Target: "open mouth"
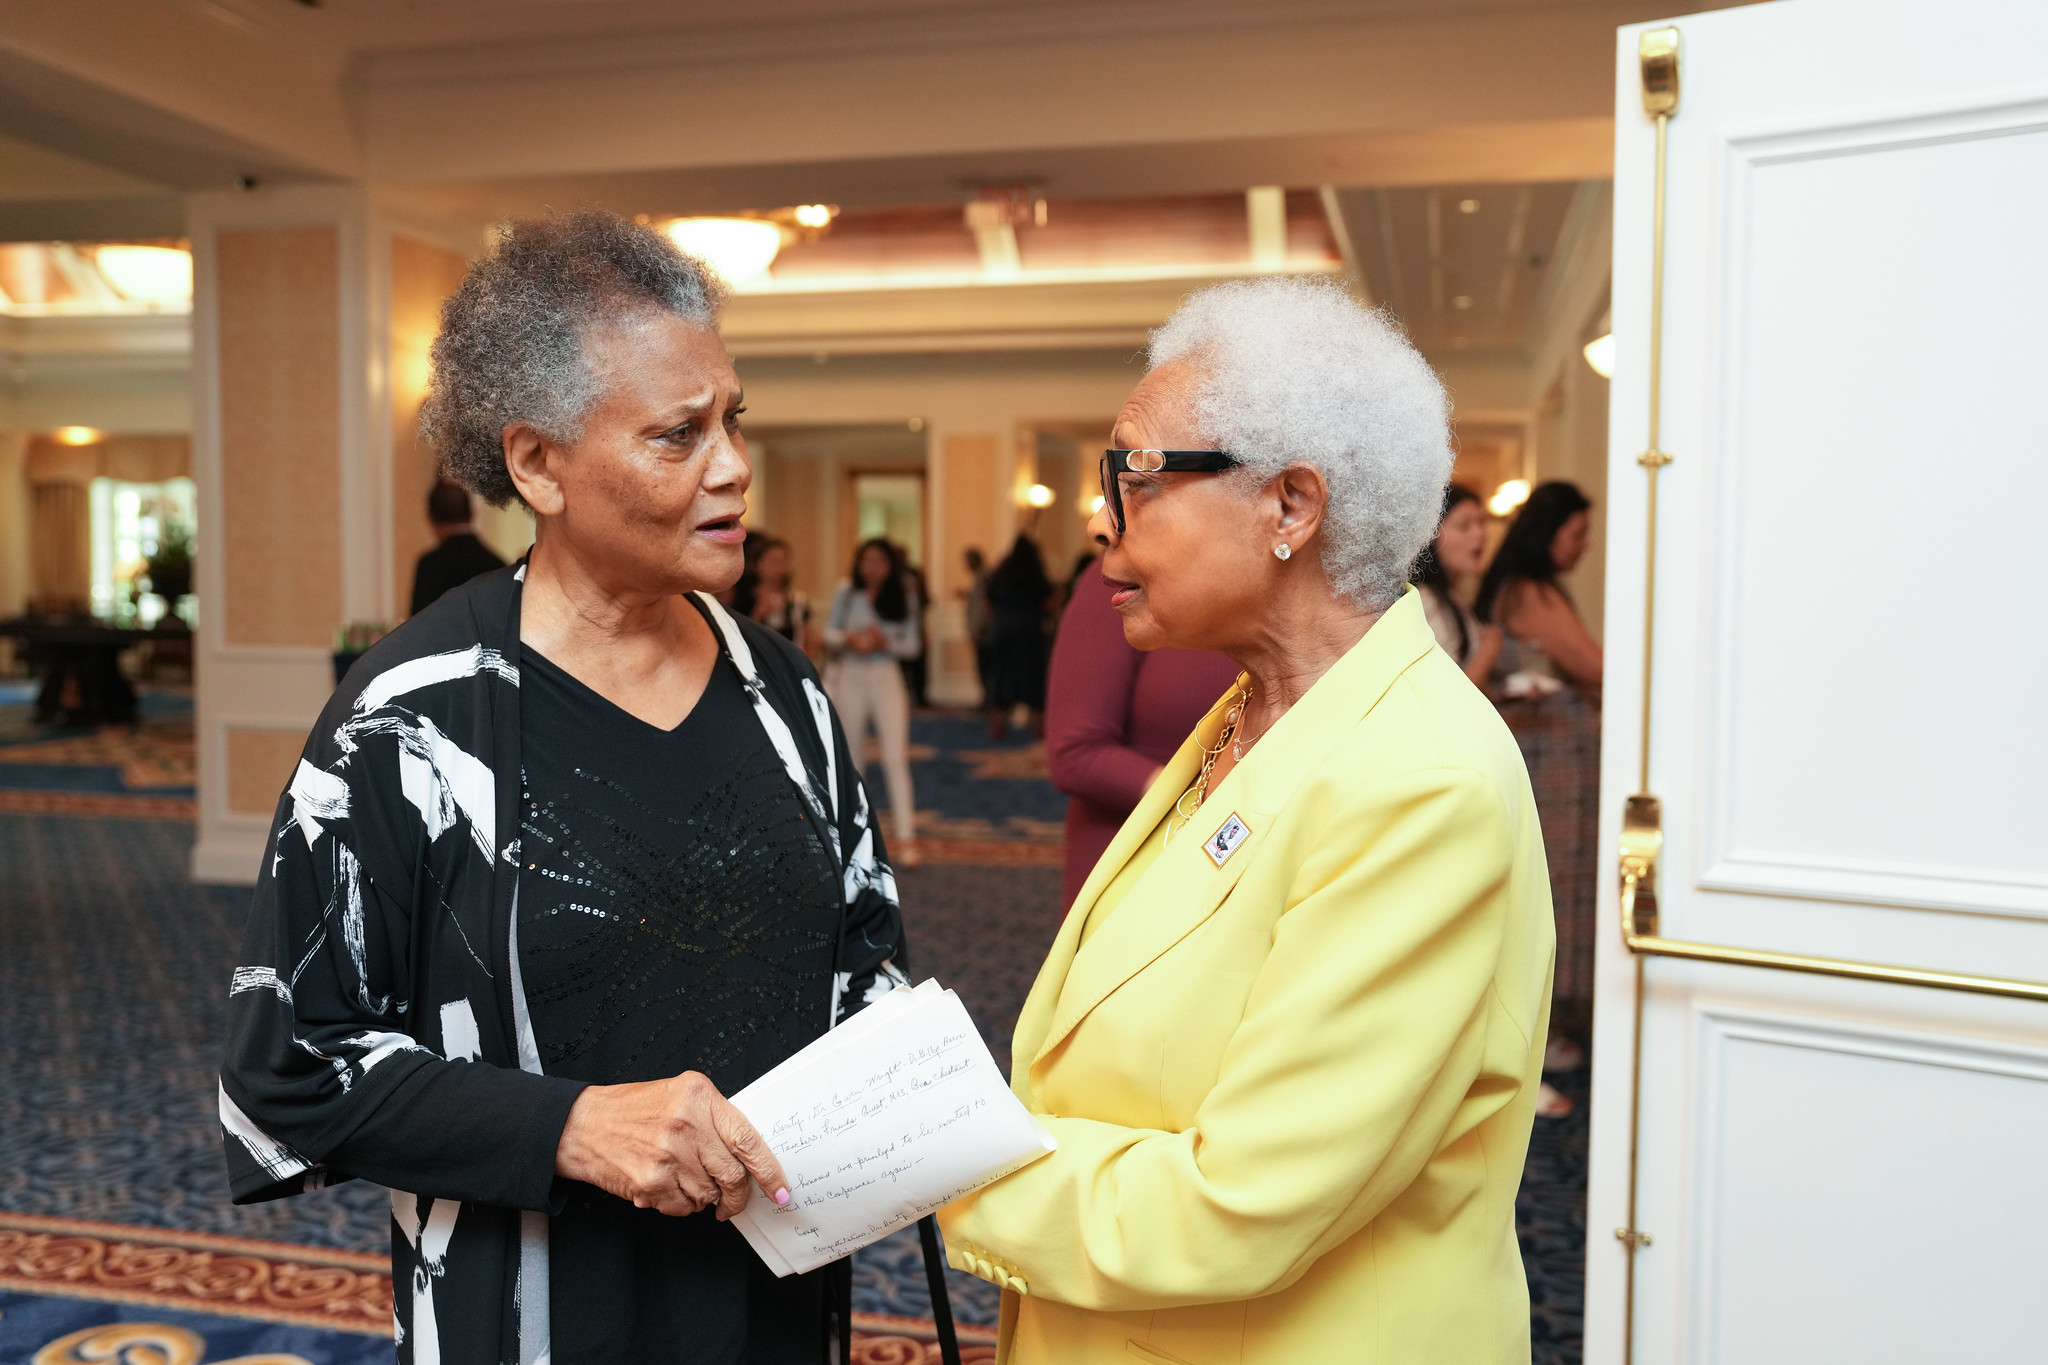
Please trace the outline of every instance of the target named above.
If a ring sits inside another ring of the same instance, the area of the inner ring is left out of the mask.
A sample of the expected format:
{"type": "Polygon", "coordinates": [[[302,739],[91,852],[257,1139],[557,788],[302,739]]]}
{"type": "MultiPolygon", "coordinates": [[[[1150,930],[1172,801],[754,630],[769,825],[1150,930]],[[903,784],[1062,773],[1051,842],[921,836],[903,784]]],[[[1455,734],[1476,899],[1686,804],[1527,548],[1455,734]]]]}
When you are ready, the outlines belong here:
{"type": "Polygon", "coordinates": [[[1139,585],[1114,578],[1105,574],[1104,579],[1111,589],[1110,603],[1113,609],[1120,609],[1138,596],[1141,589],[1139,585]]]}
{"type": "Polygon", "coordinates": [[[740,543],[744,541],[745,531],[738,514],[701,523],[695,528],[697,534],[721,543],[740,543]]]}

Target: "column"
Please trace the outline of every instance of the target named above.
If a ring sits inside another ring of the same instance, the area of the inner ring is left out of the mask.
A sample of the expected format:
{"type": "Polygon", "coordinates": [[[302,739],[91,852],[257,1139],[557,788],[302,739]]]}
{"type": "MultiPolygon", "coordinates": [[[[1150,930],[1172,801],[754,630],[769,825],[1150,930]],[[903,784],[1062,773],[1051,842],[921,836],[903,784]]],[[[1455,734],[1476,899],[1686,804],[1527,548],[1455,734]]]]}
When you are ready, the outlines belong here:
{"type": "Polygon", "coordinates": [[[195,265],[193,324],[193,460],[200,507],[195,584],[201,602],[195,674],[199,825],[192,872],[198,881],[253,882],[278,795],[287,782],[310,726],[334,686],[330,658],[338,629],[349,621],[396,622],[425,531],[423,504],[433,465],[411,438],[440,297],[460,280],[463,254],[378,213],[367,186],[338,186],[195,195],[187,203],[195,265]]]}

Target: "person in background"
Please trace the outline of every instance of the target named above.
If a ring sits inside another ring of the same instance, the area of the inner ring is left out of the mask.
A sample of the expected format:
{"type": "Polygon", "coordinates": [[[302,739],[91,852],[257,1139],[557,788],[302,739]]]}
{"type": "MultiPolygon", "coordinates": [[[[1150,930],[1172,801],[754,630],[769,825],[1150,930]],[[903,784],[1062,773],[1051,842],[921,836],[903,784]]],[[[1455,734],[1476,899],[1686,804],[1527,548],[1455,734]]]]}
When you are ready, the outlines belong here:
{"type": "MultiPolygon", "coordinates": [[[[1558,945],[1548,1070],[1571,1071],[1583,1062],[1583,1042],[1590,1034],[1595,948],[1602,649],[1585,628],[1559,578],[1580,563],[1588,544],[1591,502],[1574,484],[1558,481],[1538,485],[1517,515],[1484,576],[1476,604],[1479,619],[1499,626],[1503,639],[1494,670],[1497,702],[1523,753],[1537,801],[1550,870],[1558,945]]],[[[1572,1103],[1546,1083],[1537,1111],[1548,1118],[1570,1113],[1572,1103]]]]}
{"type": "Polygon", "coordinates": [[[895,546],[879,536],[862,543],[855,554],[850,580],[838,587],[823,634],[833,657],[825,683],[857,757],[863,752],[870,722],[880,747],[895,833],[893,862],[911,868],[921,861],[915,840],[914,796],[908,762],[909,699],[899,663],[919,653],[918,605],[908,587],[895,546]]]}
{"type": "Polygon", "coordinates": [[[1166,763],[1237,676],[1237,666],[1219,653],[1168,648],[1140,651],[1126,640],[1122,620],[1110,604],[1112,590],[1092,561],[1077,577],[1053,645],[1046,706],[1047,758],[1052,783],[1070,797],[1065,822],[1064,902],[1069,906],[1112,839],[1166,763]]]}
{"type": "Polygon", "coordinates": [[[926,619],[929,598],[925,579],[920,570],[910,562],[904,548],[892,544],[910,599],[915,604],[916,622],[919,646],[916,655],[902,661],[901,667],[912,704],[919,709],[927,706],[929,640],[926,619]]]}
{"type": "Polygon", "coordinates": [[[1478,493],[1454,482],[1445,489],[1444,510],[1434,539],[1416,561],[1409,578],[1420,590],[1426,615],[1439,644],[1477,685],[1485,687],[1502,646],[1500,629],[1481,621],[1459,598],[1461,582],[1477,585],[1485,566],[1485,514],[1478,493]]]}
{"type": "Polygon", "coordinates": [[[970,583],[963,596],[966,626],[974,651],[978,682],[985,698],[989,692],[989,668],[988,649],[991,621],[987,597],[987,569],[983,552],[977,547],[970,547],[965,551],[964,558],[970,583]]]}
{"type": "Polygon", "coordinates": [[[427,504],[428,517],[439,544],[421,555],[417,561],[409,615],[416,615],[448,591],[481,575],[503,567],[505,562],[481,542],[474,531],[472,499],[468,490],[458,483],[443,479],[430,491],[427,504]]]}
{"type": "Polygon", "coordinates": [[[743,543],[743,570],[737,581],[721,592],[714,593],[715,600],[736,614],[751,618],[758,585],[755,566],[759,556],[771,538],[764,532],[751,528],[745,531],[743,543]]]}
{"type": "Polygon", "coordinates": [[[1046,677],[1045,609],[1055,589],[1045,572],[1038,546],[1027,536],[1020,533],[1007,557],[989,574],[986,588],[991,620],[986,692],[990,738],[1000,741],[1006,734],[1010,713],[1020,704],[1032,711],[1034,729],[1042,736],[1046,677]]]}
{"type": "Polygon", "coordinates": [[[741,579],[746,588],[747,615],[781,635],[809,654],[813,652],[810,604],[804,594],[793,585],[793,557],[788,543],[778,537],[764,534],[758,545],[749,549],[753,557],[748,573],[741,579]]]}

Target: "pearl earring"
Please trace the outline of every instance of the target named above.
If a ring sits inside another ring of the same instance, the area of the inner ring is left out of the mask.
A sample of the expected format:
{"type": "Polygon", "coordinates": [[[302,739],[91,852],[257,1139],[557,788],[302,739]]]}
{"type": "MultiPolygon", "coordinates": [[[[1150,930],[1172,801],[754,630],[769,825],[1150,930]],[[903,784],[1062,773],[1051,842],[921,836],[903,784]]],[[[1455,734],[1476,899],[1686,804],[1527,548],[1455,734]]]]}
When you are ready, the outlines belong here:
{"type": "Polygon", "coordinates": [[[1281,543],[1275,547],[1274,552],[1278,559],[1285,561],[1291,558],[1291,548],[1285,543],[1281,543]]]}

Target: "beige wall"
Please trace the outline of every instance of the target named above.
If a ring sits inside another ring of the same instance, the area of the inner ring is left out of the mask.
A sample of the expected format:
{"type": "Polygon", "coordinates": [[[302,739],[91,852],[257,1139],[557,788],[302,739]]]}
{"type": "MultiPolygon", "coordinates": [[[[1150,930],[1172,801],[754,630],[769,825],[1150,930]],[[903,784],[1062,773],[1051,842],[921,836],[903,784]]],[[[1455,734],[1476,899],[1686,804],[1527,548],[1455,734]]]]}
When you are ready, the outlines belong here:
{"type": "Polygon", "coordinates": [[[225,808],[230,814],[269,818],[292,775],[306,738],[304,731],[231,727],[225,732],[226,762],[225,808]]]}
{"type": "Polygon", "coordinates": [[[199,503],[195,577],[200,606],[195,668],[199,817],[192,869],[200,880],[247,882],[255,876],[275,799],[289,775],[289,761],[334,685],[329,658],[337,626],[348,620],[388,619],[392,592],[388,282],[390,228],[360,186],[311,186],[193,195],[185,201],[196,280],[191,326],[192,462],[199,503]]]}
{"type": "Polygon", "coordinates": [[[393,600],[389,619],[395,622],[406,617],[417,558],[436,543],[424,504],[436,478],[436,458],[417,438],[417,420],[430,372],[430,348],[439,328],[441,303],[459,287],[469,262],[461,254],[401,233],[390,239],[390,389],[392,470],[391,535],[393,550],[393,600]]]}
{"type": "Polygon", "coordinates": [[[29,440],[26,433],[0,431],[0,618],[20,614],[29,599],[31,574],[31,522],[29,512],[29,485],[24,465],[29,440]]]}
{"type": "Polygon", "coordinates": [[[230,644],[326,646],[341,618],[340,396],[337,391],[340,308],[340,239],[331,225],[223,231],[217,236],[219,435],[221,471],[221,540],[226,593],[221,605],[223,636],[230,644]]]}

